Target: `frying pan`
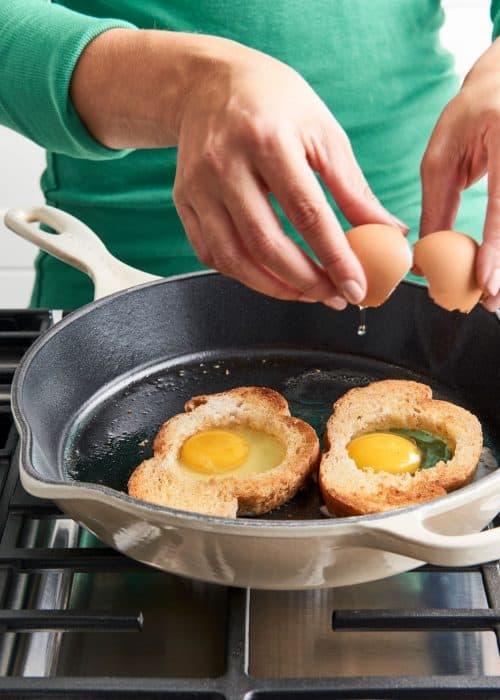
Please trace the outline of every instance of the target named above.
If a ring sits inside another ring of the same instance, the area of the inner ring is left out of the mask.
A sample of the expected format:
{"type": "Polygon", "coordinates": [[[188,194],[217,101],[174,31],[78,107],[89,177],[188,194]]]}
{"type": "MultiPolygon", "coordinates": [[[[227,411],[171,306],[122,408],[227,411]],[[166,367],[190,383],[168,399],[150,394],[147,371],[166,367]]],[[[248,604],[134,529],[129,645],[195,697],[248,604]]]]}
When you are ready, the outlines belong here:
{"type": "Polygon", "coordinates": [[[167,571],[216,583],[272,589],[297,589],[356,584],[407,571],[426,561],[438,565],[473,565],[500,557],[500,528],[482,530],[500,510],[500,472],[497,468],[495,444],[500,445],[500,365],[498,361],[500,330],[497,317],[478,307],[469,316],[445,312],[430,301],[424,287],[404,282],[381,308],[369,311],[367,335],[357,336],[357,308],[337,313],[323,306],[279,301],[254,292],[234,281],[210,271],[160,280],[114,260],[91,230],[66,213],[45,206],[8,212],[4,220],[12,230],[65,261],[87,272],[95,282],[96,301],[68,315],[39,338],[24,357],[15,376],[12,392],[13,413],[20,433],[20,474],[23,487],[33,495],[54,500],[61,509],[109,545],[138,560],[167,571]],[[126,482],[133,468],[151,453],[151,442],[160,424],[181,409],[188,397],[250,384],[274,387],[288,398],[293,413],[311,422],[321,435],[333,402],[349,388],[381,378],[412,378],[432,385],[435,395],[468,407],[482,419],[486,445],[475,482],[460,490],[424,504],[377,515],[339,519],[324,517],[315,484],[267,517],[230,519],[189,513],[136,500],[126,495],[126,482]],[[41,232],[39,221],[59,234],[41,232]]]}

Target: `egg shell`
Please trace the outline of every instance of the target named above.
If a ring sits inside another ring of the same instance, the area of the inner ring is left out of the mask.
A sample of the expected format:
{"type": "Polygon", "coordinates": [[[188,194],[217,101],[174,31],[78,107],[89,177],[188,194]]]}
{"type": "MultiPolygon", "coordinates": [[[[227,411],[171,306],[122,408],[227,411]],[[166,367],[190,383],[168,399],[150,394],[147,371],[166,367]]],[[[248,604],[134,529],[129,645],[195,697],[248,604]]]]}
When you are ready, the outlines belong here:
{"type": "Polygon", "coordinates": [[[427,235],[419,240],[414,247],[414,254],[415,264],[427,280],[429,288],[429,295],[434,302],[449,311],[457,310],[463,313],[469,313],[482,297],[482,291],[477,283],[475,271],[475,263],[479,245],[469,236],[460,232],[449,230],[442,230],[427,235]]]}
{"type": "Polygon", "coordinates": [[[410,269],[412,264],[412,257],[411,250],[405,237],[398,228],[380,224],[365,224],[349,230],[346,234],[349,244],[361,263],[367,279],[367,293],[360,305],[366,307],[377,307],[384,303],[410,269]]]}

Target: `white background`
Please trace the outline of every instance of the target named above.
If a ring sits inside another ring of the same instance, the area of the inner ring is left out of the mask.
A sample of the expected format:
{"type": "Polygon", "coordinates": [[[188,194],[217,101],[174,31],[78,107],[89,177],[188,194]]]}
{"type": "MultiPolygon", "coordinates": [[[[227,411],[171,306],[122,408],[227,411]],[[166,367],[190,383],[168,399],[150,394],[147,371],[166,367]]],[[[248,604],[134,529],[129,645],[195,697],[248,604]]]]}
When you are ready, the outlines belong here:
{"type": "MultiPolygon", "coordinates": [[[[2,211],[10,207],[41,202],[42,198],[39,186],[39,178],[44,166],[44,154],[42,150],[12,131],[0,126],[0,221],[2,211]]],[[[460,75],[464,76],[470,66],[490,42],[491,28],[489,17],[489,0],[441,0],[446,12],[446,22],[442,33],[443,42],[455,55],[457,69],[460,75]]],[[[0,308],[27,306],[33,279],[32,263],[36,252],[35,247],[19,239],[0,223],[0,308]]]]}

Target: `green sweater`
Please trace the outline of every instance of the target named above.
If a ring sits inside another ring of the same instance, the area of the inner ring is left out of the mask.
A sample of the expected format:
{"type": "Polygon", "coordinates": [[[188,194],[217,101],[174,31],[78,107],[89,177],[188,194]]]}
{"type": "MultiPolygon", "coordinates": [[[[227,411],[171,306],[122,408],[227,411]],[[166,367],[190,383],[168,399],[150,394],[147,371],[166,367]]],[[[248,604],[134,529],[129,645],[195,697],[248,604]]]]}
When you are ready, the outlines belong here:
{"type": "MultiPolygon", "coordinates": [[[[411,239],[417,235],[420,210],[419,164],[433,127],[444,105],[456,92],[459,86],[450,54],[440,45],[439,32],[444,17],[439,0],[224,0],[62,0],[58,5],[41,0],[0,0],[0,122],[20,132],[47,149],[47,167],[41,179],[46,201],[75,215],[97,232],[112,252],[131,265],[162,275],[201,269],[185,237],[171,198],[176,164],[176,149],[113,151],[98,144],[85,129],[69,100],[68,89],[73,69],[85,45],[102,32],[114,27],[130,26],[212,34],[227,37],[270,54],[296,68],[321,97],[348,134],[358,160],[374,192],[391,212],[411,225],[411,239]]],[[[56,308],[74,308],[92,299],[92,285],[84,275],[41,253],[36,261],[37,279],[31,304],[56,308]]],[[[485,191],[482,183],[465,193],[456,227],[480,238],[485,206],[485,191]]],[[[491,10],[495,37],[500,27],[500,0],[494,0],[491,10]]],[[[293,228],[285,221],[286,231],[296,238],[293,228]]],[[[344,226],[349,226],[337,210],[344,226]]]]}

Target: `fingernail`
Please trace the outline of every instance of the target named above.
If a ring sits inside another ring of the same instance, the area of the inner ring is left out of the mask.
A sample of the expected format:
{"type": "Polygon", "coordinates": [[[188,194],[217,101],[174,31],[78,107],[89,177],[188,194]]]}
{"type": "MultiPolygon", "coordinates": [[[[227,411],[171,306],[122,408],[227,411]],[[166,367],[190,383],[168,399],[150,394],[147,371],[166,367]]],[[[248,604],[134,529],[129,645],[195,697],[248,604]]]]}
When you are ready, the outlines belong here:
{"type": "Polygon", "coordinates": [[[398,227],[404,232],[402,233],[408,233],[410,229],[409,226],[399,219],[393,215],[391,215],[393,221],[396,225],[398,227]]]}
{"type": "Polygon", "coordinates": [[[500,306],[498,302],[495,298],[491,297],[482,300],[481,302],[484,307],[487,310],[491,312],[496,312],[500,306]]]}
{"type": "Polygon", "coordinates": [[[345,299],[341,296],[337,296],[335,295],[325,300],[323,303],[327,306],[334,309],[339,311],[343,310],[347,307],[347,303],[345,299]]]}
{"type": "Polygon", "coordinates": [[[490,276],[486,285],[486,290],[489,296],[493,297],[497,295],[500,290],[500,269],[496,268],[490,276]]]}
{"type": "Polygon", "coordinates": [[[353,280],[349,280],[341,285],[341,290],[345,298],[352,304],[360,304],[364,298],[365,294],[359,284],[353,280]]]}

